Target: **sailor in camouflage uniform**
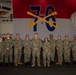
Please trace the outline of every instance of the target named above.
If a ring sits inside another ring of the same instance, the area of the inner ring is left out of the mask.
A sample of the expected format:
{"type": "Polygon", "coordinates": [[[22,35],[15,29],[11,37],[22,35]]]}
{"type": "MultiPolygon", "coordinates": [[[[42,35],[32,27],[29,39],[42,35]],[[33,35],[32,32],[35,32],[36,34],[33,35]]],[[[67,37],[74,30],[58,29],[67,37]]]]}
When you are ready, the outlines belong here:
{"type": "Polygon", "coordinates": [[[62,56],[63,52],[63,43],[61,39],[61,35],[58,35],[58,38],[56,42],[56,46],[57,52],[58,60],[57,64],[60,65],[61,65],[63,60],[62,56]]]}
{"type": "Polygon", "coordinates": [[[20,36],[17,32],[16,37],[14,40],[14,60],[15,66],[18,66],[18,64],[23,64],[21,62],[21,58],[22,50],[23,42],[20,38],[20,36]]]}
{"type": "Polygon", "coordinates": [[[31,39],[30,41],[29,36],[28,33],[25,37],[25,40],[23,41],[24,51],[24,61],[26,64],[30,64],[30,60],[31,52],[31,39]]]}
{"type": "Polygon", "coordinates": [[[55,39],[53,38],[53,34],[48,35],[50,36],[50,40],[51,48],[51,62],[52,64],[56,61],[54,61],[55,53],[55,39]]]}
{"type": "Polygon", "coordinates": [[[31,42],[32,54],[33,59],[32,60],[32,67],[36,66],[35,65],[36,58],[37,56],[37,61],[39,68],[41,66],[40,63],[40,54],[41,50],[42,42],[38,37],[38,33],[36,33],[35,32],[34,37],[31,42]]]}
{"type": "Polygon", "coordinates": [[[46,62],[49,68],[50,66],[51,55],[51,51],[50,47],[51,49],[50,41],[49,43],[47,36],[44,40],[44,42],[42,46],[43,50],[43,59],[44,67],[46,67],[46,62]]]}
{"type": "Polygon", "coordinates": [[[76,36],[75,34],[74,39],[72,42],[72,48],[73,60],[73,64],[76,64],[76,36]]]}
{"type": "Polygon", "coordinates": [[[64,58],[65,64],[66,62],[69,66],[70,62],[70,53],[71,41],[70,43],[69,38],[67,34],[65,37],[65,39],[63,44],[64,50],[64,58]]]}
{"type": "Polygon", "coordinates": [[[5,55],[5,62],[7,65],[8,61],[8,56],[10,60],[10,63],[14,62],[13,61],[12,55],[13,53],[12,49],[13,45],[13,41],[10,37],[12,36],[8,33],[6,35],[6,39],[4,41],[4,49],[5,53],[4,51],[5,55]]]}
{"type": "Polygon", "coordinates": [[[4,47],[3,43],[3,40],[1,34],[0,36],[0,65],[4,65],[3,64],[4,52],[3,45],[4,47]]]}

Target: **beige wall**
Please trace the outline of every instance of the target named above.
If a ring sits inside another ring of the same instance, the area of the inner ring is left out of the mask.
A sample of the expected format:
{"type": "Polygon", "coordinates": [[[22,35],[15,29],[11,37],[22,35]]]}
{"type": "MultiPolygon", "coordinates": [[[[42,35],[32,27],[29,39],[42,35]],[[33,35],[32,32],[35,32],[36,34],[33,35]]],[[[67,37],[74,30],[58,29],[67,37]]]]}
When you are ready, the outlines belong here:
{"type": "MultiPolygon", "coordinates": [[[[49,34],[52,33],[53,34],[55,39],[57,39],[57,37],[60,33],[60,36],[61,34],[63,41],[65,37],[65,35],[68,35],[70,40],[73,40],[74,36],[75,34],[76,36],[76,29],[75,25],[72,24],[70,20],[71,19],[62,19],[58,18],[57,17],[56,22],[58,26],[58,28],[57,28],[53,31],[49,31],[46,26],[45,22],[43,22],[43,25],[40,21],[37,25],[37,31],[35,31],[39,33],[39,39],[40,37],[43,41],[44,37],[49,37],[49,34]]],[[[25,39],[25,35],[28,34],[30,35],[30,38],[33,38],[35,32],[33,31],[33,27],[29,28],[31,29],[27,28],[27,27],[30,21],[33,21],[33,19],[29,18],[25,19],[27,18],[23,19],[17,19],[19,18],[15,19],[14,20],[14,37],[16,33],[19,33],[22,39],[25,39]]]]}
{"type": "Polygon", "coordinates": [[[1,34],[4,34],[9,33],[13,34],[14,30],[14,26],[13,22],[2,22],[0,25],[0,30],[1,34]]]}

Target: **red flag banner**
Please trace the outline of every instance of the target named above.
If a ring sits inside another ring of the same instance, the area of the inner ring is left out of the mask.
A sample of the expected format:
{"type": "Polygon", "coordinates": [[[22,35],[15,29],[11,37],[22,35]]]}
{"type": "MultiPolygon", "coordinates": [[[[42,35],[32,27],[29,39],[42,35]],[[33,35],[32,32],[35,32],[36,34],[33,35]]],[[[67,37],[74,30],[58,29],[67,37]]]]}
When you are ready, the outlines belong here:
{"type": "MultiPolygon", "coordinates": [[[[55,16],[58,18],[70,18],[71,14],[76,11],[76,0],[12,0],[13,4],[13,8],[14,18],[30,18],[33,16],[27,15],[27,11],[32,11],[32,13],[36,14],[37,11],[35,11],[31,10],[31,6],[40,6],[39,16],[45,16],[46,12],[48,6],[52,6],[53,7],[55,11],[57,11],[58,14],[55,16]]],[[[49,13],[52,11],[47,12],[49,13]]]]}

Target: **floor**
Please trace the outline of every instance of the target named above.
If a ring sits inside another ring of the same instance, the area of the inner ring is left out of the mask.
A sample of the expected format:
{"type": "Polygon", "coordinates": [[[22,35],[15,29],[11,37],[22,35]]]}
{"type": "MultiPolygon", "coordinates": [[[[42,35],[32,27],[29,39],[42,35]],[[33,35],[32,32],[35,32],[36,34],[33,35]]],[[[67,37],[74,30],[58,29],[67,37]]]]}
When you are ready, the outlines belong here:
{"type": "MultiPolygon", "coordinates": [[[[53,64],[53,65],[51,65],[51,67],[49,68],[47,67],[45,68],[43,67],[43,63],[41,63],[41,67],[39,68],[39,67],[37,67],[37,64],[36,67],[32,68],[31,65],[28,66],[26,67],[25,65],[20,65],[16,69],[15,67],[11,67],[11,66],[4,67],[4,66],[0,67],[0,75],[76,75],[76,65],[72,65],[72,62],[71,65],[68,66],[68,65],[57,66],[59,65],[53,64]]],[[[55,55],[56,57],[55,57],[55,61],[57,61],[57,55],[55,55]]],[[[71,61],[72,61],[72,55],[71,55],[71,61]]],[[[42,60],[42,58],[41,59],[42,60]]],[[[71,53],[72,54],[72,53],[71,53]]],[[[22,57],[23,58],[23,57],[22,57]]]]}
{"type": "Polygon", "coordinates": [[[46,67],[45,69],[42,64],[42,68],[41,66],[40,68],[36,66],[37,67],[32,68],[31,66],[27,66],[27,67],[23,65],[21,65],[17,68],[9,66],[7,67],[0,67],[0,75],[76,75],[76,65],[71,65],[69,66],[65,65],[59,66],[54,64],[53,66],[52,64],[50,68],[46,67]]]}

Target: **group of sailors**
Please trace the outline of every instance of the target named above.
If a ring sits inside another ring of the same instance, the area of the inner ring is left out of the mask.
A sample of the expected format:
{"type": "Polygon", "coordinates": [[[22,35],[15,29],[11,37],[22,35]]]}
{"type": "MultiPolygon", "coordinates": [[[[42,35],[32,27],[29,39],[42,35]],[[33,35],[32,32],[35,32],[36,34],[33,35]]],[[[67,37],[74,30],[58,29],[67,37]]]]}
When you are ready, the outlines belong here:
{"type": "Polygon", "coordinates": [[[54,53],[57,53],[57,58],[58,56],[56,64],[58,65],[62,65],[63,64],[63,60],[64,60],[64,64],[70,65],[71,59],[69,58],[73,56],[72,61],[73,59],[73,64],[76,64],[76,35],[74,36],[74,40],[72,41],[69,40],[69,36],[67,35],[66,35],[64,40],[61,39],[61,35],[58,35],[57,39],[56,41],[53,37],[53,34],[50,34],[49,36],[50,40],[48,40],[48,37],[45,37],[43,41],[38,37],[38,33],[34,33],[34,36],[31,40],[30,37],[27,33],[25,36],[25,40],[23,40],[21,39],[19,34],[17,32],[15,39],[12,39],[10,33],[8,33],[6,34],[6,38],[4,41],[1,35],[0,38],[0,65],[4,65],[2,64],[7,65],[9,61],[11,65],[12,63],[13,65],[13,62],[16,67],[21,64],[25,63],[24,64],[30,63],[32,66],[33,67],[35,67],[36,63],[36,58],[37,60],[37,64],[39,68],[41,66],[41,62],[43,62],[45,68],[46,66],[50,67],[52,63],[55,63],[55,56],[56,54],[54,53]],[[24,62],[22,63],[21,60],[22,50],[23,52],[24,58],[24,62]],[[32,65],[30,62],[30,61],[32,57],[32,65]],[[41,56],[40,58],[41,54],[43,59],[41,61],[41,56]],[[72,50],[72,56],[70,55],[71,53],[72,50]]]}

